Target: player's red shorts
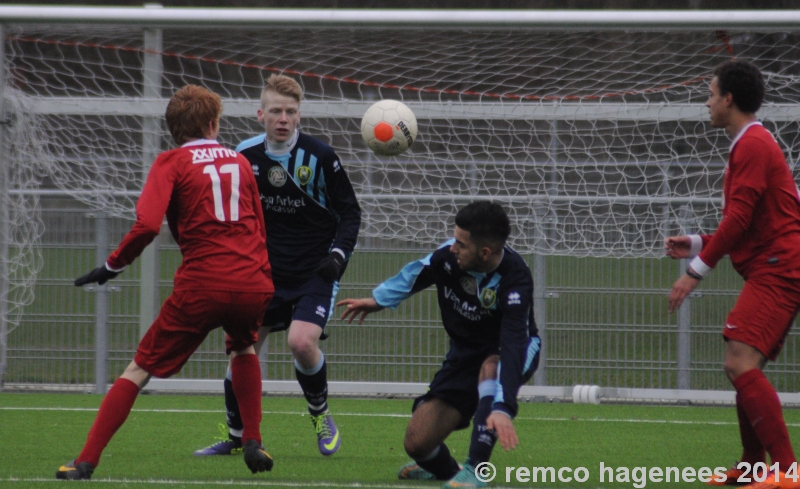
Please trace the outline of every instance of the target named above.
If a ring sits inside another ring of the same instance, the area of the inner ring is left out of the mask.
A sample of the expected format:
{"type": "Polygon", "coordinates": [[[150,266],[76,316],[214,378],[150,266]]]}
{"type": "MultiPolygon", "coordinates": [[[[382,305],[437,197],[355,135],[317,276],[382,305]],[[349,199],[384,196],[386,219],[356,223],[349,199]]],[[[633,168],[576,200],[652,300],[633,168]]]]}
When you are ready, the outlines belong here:
{"type": "Polygon", "coordinates": [[[770,360],[775,360],[783,346],[786,337],[798,312],[800,305],[800,281],[773,276],[761,276],[747,280],[734,307],[729,313],[723,334],[726,339],[739,341],[757,349],[770,360]]]}
{"type": "Polygon", "coordinates": [[[204,340],[210,331],[221,326],[226,333],[226,353],[242,350],[256,342],[257,334],[272,293],[266,292],[237,292],[194,290],[179,290],[172,293],[164,303],[158,316],[141,341],[134,359],[137,365],[153,376],[161,378],[167,378],[179,372],[192,354],[204,340]]]}

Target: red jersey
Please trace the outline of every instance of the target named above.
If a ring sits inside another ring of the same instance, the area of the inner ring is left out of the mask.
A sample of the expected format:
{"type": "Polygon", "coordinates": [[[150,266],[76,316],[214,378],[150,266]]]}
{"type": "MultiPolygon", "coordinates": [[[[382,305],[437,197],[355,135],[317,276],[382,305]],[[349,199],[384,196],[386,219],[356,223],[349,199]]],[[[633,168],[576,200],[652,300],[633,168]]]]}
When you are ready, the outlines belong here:
{"type": "Polygon", "coordinates": [[[258,188],[249,162],[239,153],[221,146],[214,140],[195,140],[180,147],[160,154],[152,165],[142,192],[136,206],[137,219],[131,230],[107,260],[108,267],[117,270],[129,265],[158,234],[165,215],[171,232],[180,248],[183,258],[174,278],[174,290],[201,289],[227,291],[274,292],[266,247],[266,233],[258,188]]]}
{"type": "Polygon", "coordinates": [[[800,194],[783,154],[772,134],[756,121],[745,127],[732,143],[723,183],[723,198],[722,221],[714,234],[702,236],[703,246],[699,258],[712,269],[725,254],[729,254],[734,267],[745,279],[766,274],[771,274],[800,279],[800,194]]]}

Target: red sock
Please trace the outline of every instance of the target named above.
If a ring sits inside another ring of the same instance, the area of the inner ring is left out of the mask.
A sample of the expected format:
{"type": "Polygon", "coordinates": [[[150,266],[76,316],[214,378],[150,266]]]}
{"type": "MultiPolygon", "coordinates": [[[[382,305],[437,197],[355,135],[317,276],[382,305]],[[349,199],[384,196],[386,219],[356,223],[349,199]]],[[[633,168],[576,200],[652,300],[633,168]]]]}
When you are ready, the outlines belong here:
{"type": "Polygon", "coordinates": [[[232,385],[239,407],[243,425],[242,442],[253,439],[261,444],[260,424],[262,417],[262,397],[261,374],[258,356],[251,354],[238,355],[233,358],[231,363],[232,385]]]}
{"type": "Polygon", "coordinates": [[[790,441],[787,429],[782,413],[780,402],[776,392],[760,369],[754,369],[744,373],[733,381],[733,385],[737,391],[740,404],[761,444],[769,454],[773,464],[777,462],[781,471],[787,471],[789,466],[796,461],[790,441]]]}
{"type": "Polygon", "coordinates": [[[740,430],[741,440],[743,448],[743,452],[740,461],[749,463],[751,466],[758,462],[766,462],[766,452],[750,422],[741,404],[740,396],[737,393],[736,400],[736,404],[740,430]]]}
{"type": "Polygon", "coordinates": [[[138,386],[128,379],[118,378],[113,385],[103,400],[95,420],[89,432],[85,446],[76,460],[78,462],[88,462],[97,468],[102,452],[118,429],[120,428],[127,418],[139,392],[138,386]]]}

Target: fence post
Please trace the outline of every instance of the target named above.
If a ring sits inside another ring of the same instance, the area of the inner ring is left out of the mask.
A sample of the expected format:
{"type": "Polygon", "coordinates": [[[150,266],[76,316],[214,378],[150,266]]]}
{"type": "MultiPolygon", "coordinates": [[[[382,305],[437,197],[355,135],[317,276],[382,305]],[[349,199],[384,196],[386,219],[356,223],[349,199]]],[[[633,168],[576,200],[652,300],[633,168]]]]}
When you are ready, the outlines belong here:
{"type": "MultiPolygon", "coordinates": [[[[158,237],[144,250],[140,257],[141,276],[140,281],[140,336],[144,335],[154,321],[159,304],[159,266],[158,245],[160,241],[158,237]]],[[[160,53],[163,48],[163,33],[161,29],[147,28],[144,32],[144,45],[145,49],[143,71],[143,99],[160,99],[163,69],[162,59],[160,53]]],[[[161,133],[160,118],[153,116],[144,116],[142,122],[142,157],[143,161],[142,182],[146,180],[150,167],[158,154],[160,149],[161,133]]],[[[150,8],[158,8],[154,5],[146,5],[150,8]]]]}
{"type": "MultiPolygon", "coordinates": [[[[678,311],[677,324],[677,389],[691,389],[691,383],[691,297],[687,296],[678,311]]],[[[691,224],[693,214],[689,206],[683,205],[679,210],[678,223],[681,235],[691,234],[693,226],[691,224]]],[[[679,262],[679,271],[681,275],[686,272],[688,265],[688,260],[682,258],[679,262]]]]}
{"type": "Polygon", "coordinates": [[[8,315],[9,309],[8,305],[10,286],[9,268],[8,264],[9,256],[10,227],[9,208],[9,190],[10,164],[7,140],[5,100],[4,98],[6,77],[5,72],[5,31],[4,26],[0,24],[0,150],[4,156],[0,163],[2,170],[0,186],[0,278],[0,393],[3,389],[5,377],[7,372],[8,332],[8,315]]]}
{"type": "MultiPolygon", "coordinates": [[[[108,328],[108,283],[101,285],[96,285],[95,296],[95,394],[105,394],[107,390],[108,328]]],[[[95,221],[96,241],[96,267],[104,266],[109,252],[109,239],[108,218],[105,212],[101,210],[96,213],[95,221]]]]}
{"type": "Polygon", "coordinates": [[[546,264],[546,256],[541,251],[544,247],[544,225],[547,213],[545,209],[538,209],[534,205],[534,244],[533,267],[532,271],[534,287],[534,296],[533,300],[534,316],[541,342],[540,356],[538,369],[534,374],[534,384],[538,386],[547,386],[547,360],[546,325],[547,321],[546,308],[547,281],[546,264]]]}

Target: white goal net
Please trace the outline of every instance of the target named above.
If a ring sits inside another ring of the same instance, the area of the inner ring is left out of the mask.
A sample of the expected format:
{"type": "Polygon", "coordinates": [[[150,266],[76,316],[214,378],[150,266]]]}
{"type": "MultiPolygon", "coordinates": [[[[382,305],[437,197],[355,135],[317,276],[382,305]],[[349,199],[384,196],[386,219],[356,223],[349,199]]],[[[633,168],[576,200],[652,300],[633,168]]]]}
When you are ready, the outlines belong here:
{"type": "MultiPolygon", "coordinates": [[[[410,242],[425,245],[446,239],[455,209],[471,199],[486,198],[502,202],[515,223],[512,243],[520,252],[580,256],[659,256],[664,236],[682,227],[703,231],[716,227],[727,140],[724,132],[710,128],[704,103],[710,74],[717,64],[734,56],[752,60],[766,73],[768,90],[761,116],[782,145],[793,168],[798,152],[800,33],[753,28],[727,31],[637,28],[615,30],[495,28],[452,26],[421,27],[284,25],[229,27],[22,24],[5,28],[5,95],[10,123],[13,170],[21,176],[10,181],[22,195],[29,189],[64,191],[92,207],[117,216],[133,217],[134,205],[153,155],[170,147],[162,119],[166,101],[175,90],[187,83],[201,84],[220,94],[225,102],[221,141],[230,146],[263,131],[254,117],[263,80],[273,72],[294,76],[305,88],[301,129],[333,145],[348,171],[364,208],[362,235],[382,243],[410,242]],[[360,116],[372,102],[385,98],[401,99],[416,112],[420,135],[408,152],[396,157],[376,157],[360,138],[360,116]]],[[[12,211],[13,247],[24,251],[37,236],[34,199],[19,197],[29,208],[12,211]]],[[[35,261],[22,263],[35,276],[35,261]]]]}

